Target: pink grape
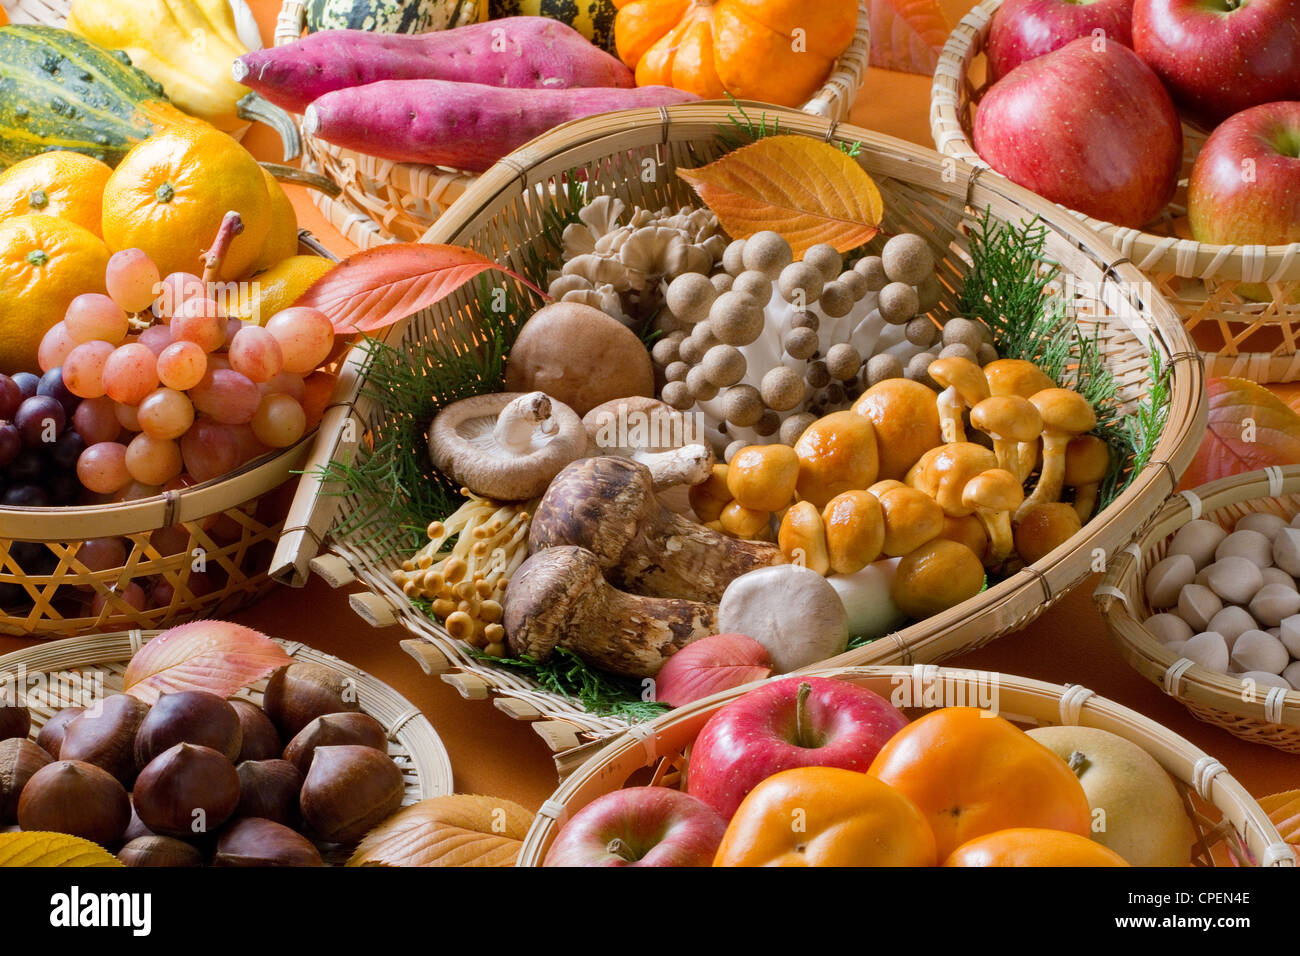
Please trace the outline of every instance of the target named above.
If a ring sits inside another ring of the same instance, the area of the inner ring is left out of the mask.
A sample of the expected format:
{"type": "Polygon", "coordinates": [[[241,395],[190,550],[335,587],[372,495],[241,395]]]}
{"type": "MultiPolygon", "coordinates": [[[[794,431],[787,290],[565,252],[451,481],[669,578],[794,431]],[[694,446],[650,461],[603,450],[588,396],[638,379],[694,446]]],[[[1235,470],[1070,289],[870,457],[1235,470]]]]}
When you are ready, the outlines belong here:
{"type": "Polygon", "coordinates": [[[272,316],[265,327],[279,342],[283,356],[283,367],[285,371],[302,374],[313,371],[328,357],[334,346],[334,328],[328,317],[317,309],[306,307],[291,307],[272,316]]]}
{"type": "Polygon", "coordinates": [[[105,341],[118,346],[125,340],[129,330],[128,314],[111,297],[97,293],[85,293],[74,298],[65,312],[64,322],[70,335],[79,343],[94,341],[105,341]]]}
{"type": "Polygon", "coordinates": [[[281,394],[272,394],[264,398],[252,421],[252,428],[259,441],[272,448],[288,447],[302,437],[306,428],[306,416],[301,405],[290,396],[281,394]]]}
{"type": "Polygon", "coordinates": [[[72,418],[74,428],[88,445],[116,440],[121,430],[121,425],[117,418],[114,401],[106,396],[83,400],[78,406],[72,418]]]}
{"type": "Polygon", "coordinates": [[[221,369],[230,370],[232,367],[227,353],[217,353],[208,355],[208,370],[209,372],[221,369]]]}
{"type": "Polygon", "coordinates": [[[153,325],[141,332],[137,339],[138,343],[147,346],[156,356],[161,354],[166,347],[172,343],[172,335],[170,327],[166,325],[153,325]]]}
{"type": "Polygon", "coordinates": [[[231,426],[234,437],[240,450],[240,465],[251,461],[271,451],[269,447],[259,440],[250,423],[235,426],[231,426]]]}
{"type": "Polygon", "coordinates": [[[130,432],[139,432],[141,429],[138,418],[138,408],[134,405],[127,405],[119,403],[115,403],[114,409],[115,415],[121,426],[123,428],[130,432]]]}
{"type": "Polygon", "coordinates": [[[163,578],[154,583],[149,593],[149,600],[152,607],[157,609],[170,608],[176,593],[174,585],[163,578]]]}
{"type": "Polygon", "coordinates": [[[260,326],[245,326],[240,329],[230,342],[229,357],[232,368],[256,383],[265,382],[280,374],[283,364],[282,354],[278,341],[270,332],[260,326]]]}
{"type": "Polygon", "coordinates": [[[198,410],[219,423],[234,425],[250,422],[257,411],[261,401],[261,395],[255,384],[244,375],[231,369],[211,369],[201,382],[189,391],[190,399],[198,410]]]}
{"type": "Polygon", "coordinates": [[[183,469],[180,447],[173,440],[154,438],[144,432],[135,437],[126,448],[125,464],[133,479],[146,485],[157,487],[180,474],[183,469]]]}
{"type": "Polygon", "coordinates": [[[116,442],[102,442],[88,446],[82,453],[77,462],[77,475],[83,486],[93,492],[100,494],[113,494],[131,482],[131,476],[126,467],[126,446],[116,442]]]}
{"type": "Polygon", "coordinates": [[[238,317],[232,317],[227,320],[226,333],[226,339],[223,347],[228,350],[235,336],[240,330],[246,326],[246,323],[238,317]]]}
{"type": "Polygon", "coordinates": [[[74,395],[86,399],[97,398],[105,394],[103,376],[105,365],[115,350],[112,344],[102,341],[90,341],[77,346],[67,355],[62,366],[62,375],[65,387],[74,395]]]}
{"type": "Polygon", "coordinates": [[[52,326],[44,335],[38,349],[38,364],[42,372],[47,372],[62,365],[69,353],[80,343],[71,336],[64,322],[59,322],[52,326]]]}
{"type": "Polygon", "coordinates": [[[214,352],[226,343],[226,321],[221,315],[216,302],[208,298],[187,300],[174,315],[170,324],[174,341],[191,341],[196,343],[206,352],[214,352]]]}
{"type": "Polygon", "coordinates": [[[184,391],[196,386],[208,371],[209,360],[207,355],[197,343],[187,341],[171,342],[158,356],[157,366],[160,382],[169,388],[184,391]]]}
{"type": "Polygon", "coordinates": [[[123,613],[122,603],[137,611],[143,611],[147,605],[147,596],[141,586],[133,581],[120,588],[116,586],[110,587],[108,594],[97,593],[92,600],[90,610],[91,616],[98,617],[107,610],[110,615],[116,613],[123,613]]]}
{"type": "Polygon", "coordinates": [[[121,346],[113,352],[105,364],[103,371],[103,382],[106,394],[121,404],[136,405],[159,385],[156,355],[145,345],[134,343],[121,346]]]}
{"type": "Polygon", "coordinates": [[[154,303],[154,311],[165,321],[169,321],[187,299],[207,297],[207,289],[201,278],[191,273],[177,272],[170,274],[162,280],[158,297],[154,303]]]}
{"type": "Polygon", "coordinates": [[[107,291],[114,301],[122,308],[131,313],[138,313],[149,309],[155,299],[160,282],[160,276],[158,268],[145,252],[137,248],[116,251],[108,260],[105,276],[107,291]]]}
{"type": "Polygon", "coordinates": [[[163,387],[149,394],[138,406],[137,417],[142,433],[156,439],[179,439],[193,424],[195,414],[194,407],[190,400],[183,392],[163,387]]]}
{"type": "Polygon", "coordinates": [[[127,549],[122,539],[117,536],[84,540],[74,556],[90,571],[103,571],[122,567],[126,563],[127,549]]]}
{"type": "MultiPolygon", "coordinates": [[[[156,530],[150,535],[150,544],[163,556],[175,555],[189,550],[190,544],[190,533],[183,523],[169,527],[156,530]]],[[[168,490],[168,482],[163,485],[163,490],[168,490]]]]}
{"type": "Polygon", "coordinates": [[[305,385],[302,376],[285,372],[281,372],[269,380],[259,384],[259,388],[264,396],[272,394],[286,394],[301,402],[305,395],[305,385]]]}
{"type": "Polygon", "coordinates": [[[199,419],[181,439],[180,444],[185,470],[199,483],[230,473],[243,463],[240,441],[234,428],[206,419],[199,419]]]}
{"type": "Polygon", "coordinates": [[[133,480],[112,496],[114,502],[128,502],[153,497],[159,494],[160,487],[133,480]]]}
{"type": "Polygon", "coordinates": [[[163,491],[178,491],[192,486],[197,483],[187,472],[182,474],[164,484],[161,489],[163,491]]]}

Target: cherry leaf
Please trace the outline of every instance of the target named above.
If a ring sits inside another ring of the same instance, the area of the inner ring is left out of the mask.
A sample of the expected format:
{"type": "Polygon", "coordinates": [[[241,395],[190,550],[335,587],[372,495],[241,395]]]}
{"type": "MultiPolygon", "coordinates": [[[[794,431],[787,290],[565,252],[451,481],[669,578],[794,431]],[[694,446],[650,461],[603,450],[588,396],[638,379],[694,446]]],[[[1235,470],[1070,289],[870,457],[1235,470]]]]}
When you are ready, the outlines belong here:
{"type": "Polygon", "coordinates": [[[40,831],[26,831],[0,834],[0,867],[122,867],[122,863],[101,846],[83,838],[60,833],[40,831]]]}
{"type": "Polygon", "coordinates": [[[870,0],[869,8],[871,35],[870,65],[879,68],[929,75],[934,73],[940,53],[950,34],[949,24],[937,0],[870,0]]]}
{"type": "Polygon", "coordinates": [[[674,654],[665,662],[655,679],[655,698],[658,702],[678,707],[722,691],[768,677],[772,673],[768,652],[762,644],[750,637],[738,634],[718,634],[691,643],[674,654]]]}
{"type": "Polygon", "coordinates": [[[229,622],[202,620],[171,628],[147,643],[129,662],[124,678],[124,691],[152,705],[162,693],[190,690],[206,691],[225,698],[293,662],[279,644],[257,631],[229,622]]]}
{"type": "Polygon", "coordinates": [[[1209,406],[1207,432],[1191,465],[1183,477],[1180,487],[1190,488],[1224,477],[1273,466],[1300,464],[1300,415],[1269,390],[1251,381],[1235,378],[1213,378],[1206,383],[1209,406]]]}
{"type": "Polygon", "coordinates": [[[457,246],[414,243],[398,243],[382,246],[350,256],[315,282],[295,304],[318,309],[327,315],[338,333],[372,332],[385,328],[438,302],[484,272],[497,271],[513,277],[546,299],[545,294],[525,278],[470,250],[457,246]]]}

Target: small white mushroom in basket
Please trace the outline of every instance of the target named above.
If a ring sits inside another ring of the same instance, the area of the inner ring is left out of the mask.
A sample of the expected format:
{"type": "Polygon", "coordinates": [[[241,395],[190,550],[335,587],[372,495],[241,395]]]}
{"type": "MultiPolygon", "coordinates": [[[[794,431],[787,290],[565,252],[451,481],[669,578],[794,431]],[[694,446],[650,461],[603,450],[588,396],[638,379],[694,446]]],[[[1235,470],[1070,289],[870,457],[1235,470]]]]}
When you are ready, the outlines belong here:
{"type": "Polygon", "coordinates": [[[745,634],[767,647],[775,672],[785,673],[825,660],[843,651],[849,637],[847,612],[835,589],[816,571],[795,564],[757,569],[738,577],[730,584],[723,596],[718,611],[718,625],[722,632],[745,634]]]}

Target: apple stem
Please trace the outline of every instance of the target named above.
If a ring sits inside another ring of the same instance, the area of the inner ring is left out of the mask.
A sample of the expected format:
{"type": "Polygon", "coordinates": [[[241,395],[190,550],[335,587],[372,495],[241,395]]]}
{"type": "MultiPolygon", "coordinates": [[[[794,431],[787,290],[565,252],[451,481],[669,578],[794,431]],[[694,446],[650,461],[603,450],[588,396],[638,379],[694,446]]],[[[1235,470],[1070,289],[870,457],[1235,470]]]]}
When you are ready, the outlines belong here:
{"type": "Polygon", "coordinates": [[[796,739],[800,747],[810,747],[813,745],[806,740],[807,724],[807,701],[812,689],[810,683],[804,681],[799,684],[797,691],[796,716],[796,739]]]}
{"type": "Polygon", "coordinates": [[[1092,763],[1081,751],[1076,750],[1071,752],[1067,760],[1070,769],[1078,776],[1084,772],[1092,763]]]}
{"type": "Polygon", "coordinates": [[[620,838],[615,837],[609,841],[606,848],[607,852],[628,862],[636,862],[636,857],[629,846],[620,838]]]}

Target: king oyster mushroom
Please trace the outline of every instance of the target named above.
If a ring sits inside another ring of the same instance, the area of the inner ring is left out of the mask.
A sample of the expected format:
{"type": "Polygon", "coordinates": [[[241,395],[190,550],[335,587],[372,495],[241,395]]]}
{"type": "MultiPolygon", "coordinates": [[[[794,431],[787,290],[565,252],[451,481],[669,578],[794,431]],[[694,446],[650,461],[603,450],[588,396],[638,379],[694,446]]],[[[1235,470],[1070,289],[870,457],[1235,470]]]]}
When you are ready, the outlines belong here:
{"type": "Polygon", "coordinates": [[[580,418],[572,409],[540,392],[487,394],[459,401],[442,410],[434,420],[429,439],[430,456],[437,469],[479,495],[502,501],[520,501],[542,496],[553,478],[569,463],[586,455],[587,435],[580,418]]]}

